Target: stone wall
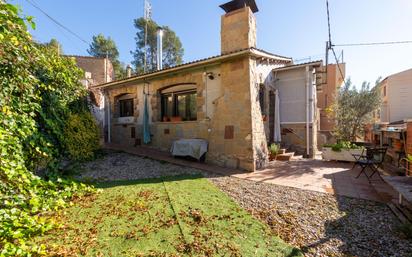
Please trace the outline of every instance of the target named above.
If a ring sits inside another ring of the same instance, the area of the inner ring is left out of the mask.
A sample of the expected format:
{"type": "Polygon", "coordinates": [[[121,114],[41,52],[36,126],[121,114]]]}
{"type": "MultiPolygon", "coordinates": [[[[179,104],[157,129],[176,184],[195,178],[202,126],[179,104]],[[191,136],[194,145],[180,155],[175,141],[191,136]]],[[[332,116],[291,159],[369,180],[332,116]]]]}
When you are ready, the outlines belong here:
{"type": "Polygon", "coordinates": [[[138,92],[138,86],[134,85],[125,86],[114,88],[108,91],[107,94],[109,103],[107,108],[110,108],[110,120],[111,142],[127,146],[132,146],[136,145],[138,120],[141,115],[139,107],[141,104],[140,98],[138,92]],[[119,115],[119,111],[118,98],[125,95],[129,95],[133,99],[134,105],[134,117],[120,118],[119,115]],[[136,132],[132,133],[133,129],[136,132]],[[133,138],[132,134],[136,135],[133,138]]]}
{"type": "Polygon", "coordinates": [[[221,166],[236,167],[254,172],[255,168],[253,142],[251,112],[251,78],[249,70],[249,57],[243,57],[243,58],[226,62],[221,64],[221,75],[223,95],[216,102],[216,109],[214,117],[211,121],[210,146],[210,151],[209,155],[213,162],[221,166]]]}
{"type": "MultiPolygon", "coordinates": [[[[111,138],[113,143],[127,145],[137,145],[142,144],[142,132],[144,101],[143,87],[149,94],[149,112],[151,123],[152,142],[148,146],[163,150],[169,150],[174,140],[182,138],[201,138],[209,141],[209,151],[207,155],[207,162],[227,167],[243,169],[253,171],[255,167],[254,157],[261,148],[266,149],[266,144],[259,133],[253,133],[251,115],[251,90],[256,97],[255,89],[251,89],[251,83],[256,79],[254,74],[251,75],[250,68],[255,63],[246,56],[238,59],[229,61],[213,67],[205,68],[155,79],[144,84],[138,83],[107,89],[110,102],[111,118],[111,138]],[[160,90],[170,86],[184,84],[195,84],[197,92],[197,121],[163,122],[161,116],[160,90]],[[127,119],[116,118],[118,110],[116,98],[125,94],[134,95],[135,108],[134,117],[127,119]],[[211,72],[213,80],[205,75],[211,72]]],[[[258,107],[258,102],[253,105],[258,107]]]]}

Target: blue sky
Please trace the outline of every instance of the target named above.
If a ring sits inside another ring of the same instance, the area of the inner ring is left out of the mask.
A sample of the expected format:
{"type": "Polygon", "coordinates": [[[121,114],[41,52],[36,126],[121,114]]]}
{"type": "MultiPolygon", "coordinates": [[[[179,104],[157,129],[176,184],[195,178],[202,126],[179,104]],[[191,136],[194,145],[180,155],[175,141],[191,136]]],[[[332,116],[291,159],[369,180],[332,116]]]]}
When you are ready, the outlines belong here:
{"type": "MultiPolygon", "coordinates": [[[[324,58],[325,46],[327,35],[325,0],[257,0],[260,12],[256,14],[258,25],[258,47],[274,53],[298,59],[311,57],[312,60],[324,58]]],[[[330,0],[332,35],[332,41],[336,44],[346,43],[412,40],[412,0],[330,0]]],[[[132,57],[130,53],[135,48],[134,43],[135,31],[132,20],[143,15],[143,0],[89,0],[85,1],[77,0],[66,1],[46,0],[35,0],[38,5],[53,17],[88,41],[96,34],[101,33],[114,39],[119,48],[121,62],[130,63],[132,57]]],[[[218,6],[227,1],[223,0],[176,0],[172,1],[160,0],[151,0],[153,8],[153,19],[160,24],[170,26],[180,38],[185,49],[184,62],[220,54],[220,16],[224,13],[218,6]]],[[[353,82],[358,85],[363,81],[373,82],[380,76],[385,77],[393,73],[412,68],[412,44],[401,45],[344,48],[344,58],[347,65],[347,75],[351,77],[353,82]]],[[[65,54],[87,55],[87,45],[58,27],[37,10],[32,7],[24,0],[10,0],[10,2],[21,6],[24,14],[34,16],[38,28],[31,32],[37,40],[43,42],[55,38],[61,41],[65,54]]],[[[336,48],[339,56],[342,48],[336,48]]]]}

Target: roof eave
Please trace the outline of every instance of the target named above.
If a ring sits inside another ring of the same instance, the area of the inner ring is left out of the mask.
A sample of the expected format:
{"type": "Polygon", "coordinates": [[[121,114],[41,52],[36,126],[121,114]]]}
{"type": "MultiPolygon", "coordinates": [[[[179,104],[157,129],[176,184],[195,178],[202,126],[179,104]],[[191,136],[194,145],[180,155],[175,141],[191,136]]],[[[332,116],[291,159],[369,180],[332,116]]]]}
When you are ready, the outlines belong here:
{"type": "Polygon", "coordinates": [[[219,62],[238,57],[245,55],[249,55],[255,57],[266,58],[275,60],[283,62],[291,62],[292,60],[291,58],[274,55],[265,52],[254,48],[249,48],[251,49],[246,49],[220,56],[215,57],[201,61],[182,65],[146,74],[135,76],[128,78],[107,83],[98,85],[92,87],[92,89],[101,89],[105,88],[124,84],[132,82],[136,82],[143,81],[171,73],[197,67],[199,66],[212,65],[219,62]]]}
{"type": "Polygon", "coordinates": [[[306,66],[319,67],[323,65],[323,61],[319,60],[319,61],[310,62],[301,64],[293,65],[286,66],[274,69],[272,70],[275,72],[280,71],[284,71],[294,69],[298,69],[306,67],[306,66]]]}

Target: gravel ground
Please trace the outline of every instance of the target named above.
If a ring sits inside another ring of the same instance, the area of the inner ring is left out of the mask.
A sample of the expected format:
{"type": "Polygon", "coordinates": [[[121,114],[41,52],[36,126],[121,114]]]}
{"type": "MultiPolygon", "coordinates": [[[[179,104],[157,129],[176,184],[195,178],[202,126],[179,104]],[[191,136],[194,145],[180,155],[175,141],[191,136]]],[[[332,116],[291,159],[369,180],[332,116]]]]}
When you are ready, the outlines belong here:
{"type": "Polygon", "coordinates": [[[307,256],[412,256],[412,242],[405,239],[396,229],[400,224],[386,205],[370,201],[345,197],[337,197],[330,195],[275,185],[243,180],[231,177],[217,176],[193,169],[160,162],[123,153],[109,153],[101,159],[82,165],[80,178],[88,180],[108,181],[113,180],[130,180],[187,174],[202,174],[210,179],[213,183],[230,196],[244,208],[270,226],[274,232],[287,242],[302,249],[307,256]]]}
{"type": "Polygon", "coordinates": [[[77,178],[81,180],[96,181],[102,182],[107,181],[113,181],[132,180],[176,176],[186,174],[200,174],[201,172],[195,169],[178,166],[164,162],[157,161],[147,158],[143,158],[125,153],[108,151],[104,156],[104,157],[88,163],[82,164],[80,168],[81,172],[77,178]]]}

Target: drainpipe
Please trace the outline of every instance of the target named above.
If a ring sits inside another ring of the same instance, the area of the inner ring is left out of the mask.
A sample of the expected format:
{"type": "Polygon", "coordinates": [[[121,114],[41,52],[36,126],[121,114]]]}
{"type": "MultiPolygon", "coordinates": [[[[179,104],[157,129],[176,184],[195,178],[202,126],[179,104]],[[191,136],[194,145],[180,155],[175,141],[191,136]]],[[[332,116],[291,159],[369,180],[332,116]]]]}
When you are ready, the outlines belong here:
{"type": "Polygon", "coordinates": [[[310,103],[309,99],[310,95],[309,91],[311,82],[310,80],[309,67],[310,66],[306,66],[306,153],[309,158],[310,152],[310,130],[309,126],[310,122],[310,103]]]}
{"type": "Polygon", "coordinates": [[[108,142],[110,145],[111,141],[111,112],[110,97],[108,97],[108,102],[107,106],[108,110],[107,108],[108,112],[108,142]]]}
{"type": "Polygon", "coordinates": [[[106,98],[105,93],[102,89],[101,94],[102,92],[103,102],[102,100],[103,104],[103,120],[102,124],[103,132],[103,142],[105,142],[105,135],[106,119],[106,98]]]}

